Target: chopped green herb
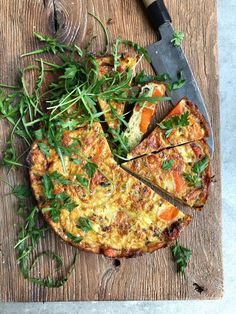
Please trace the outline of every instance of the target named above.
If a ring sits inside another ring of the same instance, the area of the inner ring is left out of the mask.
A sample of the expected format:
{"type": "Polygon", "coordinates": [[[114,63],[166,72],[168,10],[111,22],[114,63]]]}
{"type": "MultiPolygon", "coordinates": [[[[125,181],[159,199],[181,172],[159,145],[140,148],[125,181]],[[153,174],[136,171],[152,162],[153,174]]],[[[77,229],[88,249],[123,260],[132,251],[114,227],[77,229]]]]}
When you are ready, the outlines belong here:
{"type": "Polygon", "coordinates": [[[42,178],[42,182],[44,187],[44,192],[47,199],[52,199],[53,197],[53,189],[54,187],[50,177],[48,174],[44,174],[42,178]]]}
{"type": "Polygon", "coordinates": [[[117,69],[120,63],[120,59],[121,55],[118,52],[119,45],[121,41],[120,37],[118,37],[115,42],[114,45],[113,49],[114,65],[114,71],[117,71],[117,69]]]}
{"type": "Polygon", "coordinates": [[[66,209],[71,212],[72,210],[78,206],[79,205],[77,205],[70,200],[69,200],[63,204],[62,207],[66,209]]]}
{"type": "Polygon", "coordinates": [[[148,62],[150,63],[151,61],[150,57],[146,49],[142,47],[138,44],[128,40],[122,40],[122,43],[133,48],[139,55],[143,55],[147,61],[148,62]]]}
{"type": "Polygon", "coordinates": [[[142,71],[136,74],[134,78],[135,83],[138,84],[144,84],[151,81],[164,82],[171,81],[171,80],[170,76],[166,73],[160,74],[155,76],[151,75],[146,75],[143,69],[142,71]]]}
{"type": "Polygon", "coordinates": [[[54,172],[50,174],[50,178],[55,182],[59,184],[65,185],[69,185],[73,184],[73,181],[66,179],[61,174],[57,172],[54,172]]]}
{"type": "Polygon", "coordinates": [[[174,128],[179,127],[184,127],[189,125],[189,121],[188,120],[189,116],[189,112],[187,110],[185,113],[180,116],[175,116],[167,120],[165,120],[159,124],[158,125],[162,130],[166,130],[165,135],[166,138],[168,138],[174,128]]]}
{"type": "Polygon", "coordinates": [[[42,153],[47,157],[50,158],[50,150],[49,146],[44,143],[38,143],[39,148],[42,153]]]}
{"type": "Polygon", "coordinates": [[[81,164],[81,160],[77,158],[71,158],[71,161],[77,165],[80,165],[81,164]]]}
{"type": "Polygon", "coordinates": [[[30,196],[31,194],[29,187],[25,185],[17,185],[19,186],[14,186],[12,189],[12,194],[16,196],[16,197],[20,199],[24,199],[30,196]]]}
{"type": "Polygon", "coordinates": [[[188,249],[182,246],[177,242],[176,241],[176,245],[170,247],[173,260],[176,264],[177,268],[177,272],[183,273],[184,274],[186,268],[192,254],[191,250],[188,249]]]}
{"type": "Polygon", "coordinates": [[[196,188],[201,187],[202,183],[201,177],[200,179],[198,175],[192,175],[188,173],[184,173],[183,175],[185,179],[191,186],[196,187],[196,188]]]}
{"type": "Polygon", "coordinates": [[[171,42],[173,45],[173,46],[177,48],[178,47],[179,47],[184,39],[185,36],[183,32],[177,31],[175,31],[173,35],[173,37],[171,41],[171,42]]]}
{"type": "Polygon", "coordinates": [[[167,160],[163,162],[162,167],[164,170],[169,171],[170,171],[171,168],[174,162],[174,161],[172,158],[171,160],[167,160]]]}
{"type": "Polygon", "coordinates": [[[207,155],[206,157],[205,157],[201,160],[195,163],[192,169],[192,171],[198,175],[199,175],[207,168],[209,163],[209,159],[207,155]]]}
{"type": "Polygon", "coordinates": [[[83,239],[83,237],[81,236],[76,236],[68,232],[67,231],[67,236],[71,241],[72,239],[72,242],[76,244],[80,243],[83,239]]]}
{"type": "Polygon", "coordinates": [[[80,223],[76,226],[85,232],[87,233],[88,232],[93,230],[93,226],[91,221],[87,218],[83,217],[80,217],[79,222],[80,223]]]}
{"type": "Polygon", "coordinates": [[[181,88],[185,85],[186,81],[184,78],[183,73],[183,71],[180,71],[177,75],[177,80],[168,84],[168,90],[171,91],[176,90],[181,88]]]}
{"type": "Polygon", "coordinates": [[[42,141],[43,137],[43,130],[41,129],[39,129],[34,132],[35,136],[36,139],[40,141],[42,141]]]}
{"type": "Polygon", "coordinates": [[[75,182],[79,183],[77,184],[84,188],[88,188],[89,184],[89,180],[82,176],[77,174],[76,176],[76,180],[78,180],[75,182]]]}
{"type": "Polygon", "coordinates": [[[87,163],[84,167],[85,170],[89,178],[93,178],[93,177],[95,173],[98,168],[97,164],[92,162],[87,162],[87,163]]]}

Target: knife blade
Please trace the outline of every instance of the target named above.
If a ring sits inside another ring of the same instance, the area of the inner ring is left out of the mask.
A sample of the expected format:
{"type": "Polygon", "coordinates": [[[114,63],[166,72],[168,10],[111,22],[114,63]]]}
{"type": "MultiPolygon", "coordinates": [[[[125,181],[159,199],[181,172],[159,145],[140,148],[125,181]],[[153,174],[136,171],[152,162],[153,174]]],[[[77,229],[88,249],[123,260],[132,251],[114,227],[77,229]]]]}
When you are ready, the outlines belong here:
{"type": "Polygon", "coordinates": [[[155,43],[150,45],[146,48],[150,56],[153,69],[157,74],[166,73],[174,80],[176,80],[178,73],[182,72],[183,76],[186,81],[185,85],[182,88],[166,92],[171,99],[172,104],[176,105],[182,98],[186,97],[195,104],[196,104],[208,122],[210,129],[210,135],[207,140],[212,156],[214,151],[214,142],[212,129],[209,115],[206,106],[187,59],[181,47],[175,47],[171,41],[174,35],[174,30],[171,23],[171,18],[165,5],[163,0],[143,0],[147,10],[150,19],[154,27],[160,38],[160,40],[155,43]]]}

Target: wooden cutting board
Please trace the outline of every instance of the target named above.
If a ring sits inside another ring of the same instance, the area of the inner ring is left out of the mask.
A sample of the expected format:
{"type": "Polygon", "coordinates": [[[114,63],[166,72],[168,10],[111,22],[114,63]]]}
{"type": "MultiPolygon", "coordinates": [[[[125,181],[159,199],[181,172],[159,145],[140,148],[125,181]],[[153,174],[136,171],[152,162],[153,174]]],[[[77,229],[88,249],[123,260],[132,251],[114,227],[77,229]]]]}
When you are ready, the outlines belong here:
{"type": "MultiPolygon", "coordinates": [[[[16,202],[14,196],[6,195],[10,189],[1,182],[0,237],[0,301],[58,301],[87,300],[159,300],[182,299],[221,299],[223,292],[222,251],[221,240],[221,195],[219,123],[218,73],[217,64],[217,25],[216,0],[166,0],[176,30],[182,30],[186,36],[183,46],[197,79],[207,105],[213,126],[216,150],[214,155],[213,170],[215,177],[215,182],[212,186],[208,203],[203,212],[193,213],[194,219],[190,226],[181,237],[181,244],[191,249],[193,253],[185,278],[177,274],[168,248],[146,256],[130,259],[112,260],[101,256],[79,252],[75,270],[66,285],[58,289],[51,289],[35,286],[24,280],[18,269],[14,249],[16,239],[18,218],[15,212],[16,202]]],[[[33,30],[46,34],[56,34],[60,41],[75,42],[82,46],[94,33],[98,34],[98,42],[93,46],[97,51],[102,45],[104,38],[100,27],[86,12],[95,12],[107,25],[112,40],[119,35],[125,38],[138,42],[144,46],[155,41],[156,37],[147,20],[139,0],[26,0],[16,1],[0,0],[0,65],[1,77],[6,83],[13,84],[17,78],[17,69],[35,58],[21,59],[20,54],[38,48],[38,43],[33,37],[33,30]]],[[[75,250],[61,242],[53,233],[49,232],[38,247],[38,253],[49,248],[61,253],[67,266],[71,263],[75,250]]],[[[0,176],[8,179],[11,184],[18,184],[27,179],[27,172],[19,170],[11,172],[8,176],[5,170],[1,168],[0,176]]],[[[9,134],[9,129],[5,122],[0,123],[0,151],[2,152],[9,134]]],[[[40,271],[43,276],[52,269],[46,258],[36,271],[40,271]]],[[[46,56],[49,60],[53,60],[51,56],[46,56]]],[[[21,146],[20,141],[16,145],[21,146]]]]}

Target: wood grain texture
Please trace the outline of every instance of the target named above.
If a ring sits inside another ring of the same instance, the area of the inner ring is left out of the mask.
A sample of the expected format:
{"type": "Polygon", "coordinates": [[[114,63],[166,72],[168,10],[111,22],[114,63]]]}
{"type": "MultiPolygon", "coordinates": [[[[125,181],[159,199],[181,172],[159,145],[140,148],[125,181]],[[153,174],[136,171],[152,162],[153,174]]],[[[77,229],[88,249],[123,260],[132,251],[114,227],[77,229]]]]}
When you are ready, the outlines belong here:
{"type": "MultiPolygon", "coordinates": [[[[15,259],[14,244],[16,239],[18,219],[14,210],[16,202],[13,196],[7,195],[9,188],[0,182],[1,203],[0,221],[0,301],[9,301],[124,300],[214,299],[222,297],[223,283],[221,236],[221,204],[220,173],[219,111],[217,59],[217,21],[215,0],[166,0],[175,28],[184,32],[186,36],[183,46],[192,66],[212,119],[216,148],[213,165],[216,181],[212,187],[208,203],[203,213],[195,213],[192,224],[181,237],[181,243],[192,249],[193,255],[185,278],[176,274],[168,248],[153,254],[133,259],[120,259],[120,266],[115,266],[114,261],[104,257],[82,252],[78,254],[75,271],[65,286],[58,289],[48,289],[29,284],[20,273],[15,259]],[[203,288],[202,294],[198,292],[197,284],[203,288]]],[[[55,35],[62,41],[71,42],[84,46],[89,37],[94,33],[98,34],[98,40],[93,46],[94,51],[102,48],[103,34],[97,23],[87,15],[88,11],[96,13],[104,22],[109,20],[108,27],[112,40],[119,35],[138,42],[144,46],[155,41],[156,36],[148,23],[139,0],[26,0],[16,1],[0,0],[0,64],[1,78],[8,83],[14,83],[16,79],[16,70],[34,58],[20,59],[22,53],[39,47],[33,36],[33,31],[55,35]]],[[[62,242],[50,231],[39,245],[38,253],[49,248],[62,253],[67,267],[73,258],[73,249],[62,242]]],[[[27,179],[26,171],[11,171],[7,178],[11,184],[18,184],[27,179]]],[[[0,123],[0,152],[2,152],[9,134],[9,130],[5,122],[0,123]]],[[[46,258],[35,272],[45,275],[52,269],[46,258]]],[[[0,176],[6,178],[6,171],[0,168],[0,176]]],[[[23,150],[20,142],[15,143],[23,150]]]]}

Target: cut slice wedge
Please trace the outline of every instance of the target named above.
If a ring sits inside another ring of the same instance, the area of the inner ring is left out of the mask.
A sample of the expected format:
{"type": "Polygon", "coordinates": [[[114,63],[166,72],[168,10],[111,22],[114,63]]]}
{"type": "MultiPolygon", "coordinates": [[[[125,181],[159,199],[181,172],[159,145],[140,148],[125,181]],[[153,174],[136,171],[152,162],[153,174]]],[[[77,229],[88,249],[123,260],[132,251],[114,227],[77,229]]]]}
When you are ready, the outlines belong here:
{"type": "MultiPolygon", "coordinates": [[[[113,101],[109,103],[101,98],[99,96],[98,101],[101,110],[104,114],[105,119],[110,129],[118,129],[120,126],[120,121],[116,117],[124,114],[125,107],[125,103],[121,103],[113,101]]],[[[98,63],[99,78],[101,79],[104,75],[112,71],[114,64],[114,59],[112,55],[108,55],[103,57],[97,57],[96,60],[98,63]]],[[[131,69],[134,76],[135,72],[135,68],[140,59],[139,55],[134,57],[127,55],[123,55],[120,60],[120,64],[117,70],[121,73],[127,71],[131,69]]]]}
{"type": "MultiPolygon", "coordinates": [[[[144,104],[136,104],[133,110],[133,113],[129,121],[128,126],[124,134],[124,135],[128,140],[128,146],[130,150],[137,146],[141,141],[144,135],[147,131],[150,124],[155,115],[156,110],[159,102],[154,103],[146,102],[142,103],[144,104]]],[[[166,90],[166,86],[161,83],[152,81],[142,86],[140,94],[144,94],[148,97],[164,97],[166,90]]]]}
{"type": "Polygon", "coordinates": [[[176,147],[163,150],[161,152],[144,156],[133,160],[123,164],[124,168],[131,170],[133,172],[170,195],[170,196],[179,200],[191,207],[200,209],[205,205],[208,195],[209,186],[211,181],[211,171],[209,147],[204,139],[199,141],[198,141],[176,147]]]}
{"type": "Polygon", "coordinates": [[[197,141],[209,136],[209,127],[207,122],[202,113],[198,110],[197,106],[192,103],[188,100],[184,98],[175,107],[160,124],[159,123],[152,133],[146,138],[135,148],[127,155],[129,159],[143,155],[152,153],[160,151],[166,148],[181,145],[193,141],[197,141]]]}

